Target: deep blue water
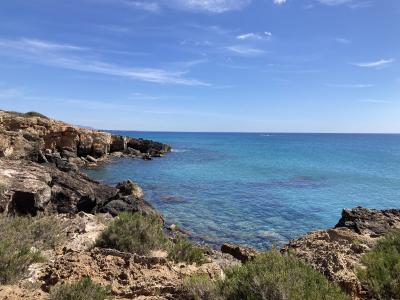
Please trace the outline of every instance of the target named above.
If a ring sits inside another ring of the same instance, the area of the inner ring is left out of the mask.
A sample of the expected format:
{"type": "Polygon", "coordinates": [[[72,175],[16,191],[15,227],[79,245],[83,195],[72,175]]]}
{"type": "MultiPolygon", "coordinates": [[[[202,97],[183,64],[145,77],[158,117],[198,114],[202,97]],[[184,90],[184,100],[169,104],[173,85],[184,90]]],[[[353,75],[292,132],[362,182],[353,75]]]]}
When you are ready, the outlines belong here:
{"type": "Polygon", "coordinates": [[[129,159],[122,159],[86,172],[101,181],[113,184],[129,178],[139,183],[144,189],[148,200],[164,214],[168,223],[174,223],[191,233],[194,238],[217,245],[227,241],[249,245],[262,249],[274,243],[279,244],[312,230],[323,229],[334,226],[340,217],[341,210],[359,205],[374,208],[395,208],[400,206],[400,135],[310,134],[177,133],[118,132],[124,135],[137,136],[171,144],[174,150],[165,157],[148,161],[129,159]]]}

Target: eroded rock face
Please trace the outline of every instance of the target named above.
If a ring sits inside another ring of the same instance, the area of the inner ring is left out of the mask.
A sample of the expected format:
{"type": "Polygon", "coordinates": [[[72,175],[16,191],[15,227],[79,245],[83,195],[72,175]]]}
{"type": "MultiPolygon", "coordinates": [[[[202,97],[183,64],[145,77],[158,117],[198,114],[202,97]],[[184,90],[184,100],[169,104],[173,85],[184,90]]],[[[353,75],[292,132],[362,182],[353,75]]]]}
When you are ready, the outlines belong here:
{"type": "Polygon", "coordinates": [[[31,117],[9,112],[0,111],[0,158],[5,157],[11,159],[29,159],[37,162],[41,162],[43,157],[40,153],[46,150],[52,153],[59,153],[62,157],[68,159],[76,157],[80,157],[84,158],[88,156],[99,158],[114,152],[120,152],[127,156],[144,157],[147,155],[154,156],[159,156],[171,150],[170,146],[157,142],[120,136],[114,136],[109,133],[70,125],[63,122],[39,117],[31,117]]]}
{"type": "Polygon", "coordinates": [[[389,231],[395,228],[400,228],[400,210],[375,210],[358,207],[353,209],[347,209],[343,210],[341,218],[335,228],[328,230],[312,232],[288,243],[282,250],[282,252],[290,251],[309,264],[318,271],[323,274],[330,280],[337,283],[348,293],[355,299],[368,299],[368,293],[356,276],[356,269],[361,266],[361,257],[374,246],[380,237],[389,231]]]}
{"type": "Polygon", "coordinates": [[[134,182],[122,183],[115,188],[105,185],[90,179],[85,174],[78,172],[64,172],[50,164],[40,164],[29,161],[21,161],[0,159],[0,211],[9,215],[30,215],[34,216],[42,214],[59,213],[76,213],[80,211],[91,213],[100,212],[115,215],[123,211],[138,212],[145,214],[158,214],[146,200],[145,202],[143,192],[134,182]]]}

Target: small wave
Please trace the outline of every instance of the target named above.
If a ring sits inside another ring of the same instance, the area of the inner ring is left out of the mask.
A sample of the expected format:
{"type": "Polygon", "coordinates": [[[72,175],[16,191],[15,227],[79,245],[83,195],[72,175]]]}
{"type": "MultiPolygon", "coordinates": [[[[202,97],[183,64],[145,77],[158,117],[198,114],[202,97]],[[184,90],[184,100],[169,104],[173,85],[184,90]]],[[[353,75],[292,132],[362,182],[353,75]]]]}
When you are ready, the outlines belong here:
{"type": "Polygon", "coordinates": [[[260,134],[260,136],[267,137],[273,136],[269,134],[260,134]]]}
{"type": "Polygon", "coordinates": [[[184,149],[172,149],[172,152],[179,153],[181,153],[189,151],[190,150],[184,149]]]}

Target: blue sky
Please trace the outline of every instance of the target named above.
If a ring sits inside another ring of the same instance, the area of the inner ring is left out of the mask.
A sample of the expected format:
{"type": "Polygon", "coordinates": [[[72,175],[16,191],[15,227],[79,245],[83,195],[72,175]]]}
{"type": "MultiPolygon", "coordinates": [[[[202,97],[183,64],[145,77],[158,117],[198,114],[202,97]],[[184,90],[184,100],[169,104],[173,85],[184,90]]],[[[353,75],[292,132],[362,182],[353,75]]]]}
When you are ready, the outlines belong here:
{"type": "Polygon", "coordinates": [[[72,123],[106,129],[184,131],[331,132],[400,132],[400,0],[136,0],[79,0],[69,1],[35,0],[0,1],[0,109],[27,111],[34,110],[72,123]]]}

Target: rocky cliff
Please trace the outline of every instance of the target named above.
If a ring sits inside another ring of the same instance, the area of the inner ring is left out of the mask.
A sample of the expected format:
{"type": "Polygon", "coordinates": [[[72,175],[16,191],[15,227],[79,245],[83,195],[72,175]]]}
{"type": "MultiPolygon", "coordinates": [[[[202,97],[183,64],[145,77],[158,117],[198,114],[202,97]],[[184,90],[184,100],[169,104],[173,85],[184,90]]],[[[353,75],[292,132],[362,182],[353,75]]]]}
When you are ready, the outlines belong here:
{"type": "Polygon", "coordinates": [[[144,195],[139,186],[132,182],[121,183],[115,187],[111,187],[92,180],[78,170],[78,165],[95,164],[98,160],[107,158],[110,153],[142,157],[149,159],[153,156],[159,156],[171,150],[170,146],[152,141],[120,136],[115,136],[108,133],[74,126],[44,117],[34,115],[0,111],[0,212],[9,215],[29,215],[34,216],[55,213],[76,213],[80,211],[91,213],[101,212],[116,215],[123,211],[127,211],[147,213],[157,213],[144,199],[144,195]]]}
{"type": "Polygon", "coordinates": [[[113,154],[117,156],[127,155],[149,159],[154,156],[161,156],[171,150],[171,146],[157,142],[129,137],[113,135],[109,133],[70,125],[63,122],[35,115],[10,112],[0,111],[0,157],[11,159],[27,159],[36,162],[52,162],[62,167],[66,168],[70,165],[78,164],[78,165],[95,163],[99,159],[103,158],[109,154],[113,154]]]}

